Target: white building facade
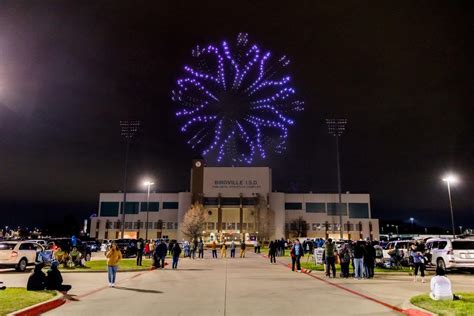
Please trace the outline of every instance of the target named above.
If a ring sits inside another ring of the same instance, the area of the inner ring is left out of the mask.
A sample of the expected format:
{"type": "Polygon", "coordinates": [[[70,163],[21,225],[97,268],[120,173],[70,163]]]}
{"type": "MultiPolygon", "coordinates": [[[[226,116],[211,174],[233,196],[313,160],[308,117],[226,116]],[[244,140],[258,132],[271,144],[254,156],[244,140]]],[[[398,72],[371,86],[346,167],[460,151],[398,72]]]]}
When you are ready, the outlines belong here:
{"type": "MultiPolygon", "coordinates": [[[[342,194],[342,203],[338,204],[338,194],[331,193],[319,194],[308,193],[302,194],[273,192],[271,168],[264,167],[206,167],[202,160],[194,160],[191,172],[191,191],[175,193],[151,193],[147,204],[147,193],[128,193],[125,207],[124,238],[141,238],[156,239],[163,238],[181,240],[186,238],[183,232],[183,217],[195,201],[200,203],[206,208],[207,218],[203,234],[206,241],[239,240],[270,239],[291,238],[298,234],[305,237],[340,238],[341,231],[339,212],[342,212],[343,238],[355,240],[362,238],[379,239],[379,221],[371,216],[370,194],[342,194]]],[[[116,239],[121,238],[123,199],[123,193],[100,193],[98,216],[91,220],[91,236],[101,239],[116,239]]]]}

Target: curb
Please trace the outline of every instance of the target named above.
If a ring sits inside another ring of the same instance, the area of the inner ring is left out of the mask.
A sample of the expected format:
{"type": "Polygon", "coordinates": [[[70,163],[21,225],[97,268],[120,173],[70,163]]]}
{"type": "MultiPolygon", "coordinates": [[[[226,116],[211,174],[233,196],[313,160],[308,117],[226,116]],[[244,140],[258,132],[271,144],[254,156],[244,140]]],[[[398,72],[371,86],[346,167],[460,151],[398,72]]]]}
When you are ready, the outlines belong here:
{"type": "Polygon", "coordinates": [[[63,294],[59,292],[57,292],[58,294],[54,297],[47,301],[39,303],[35,305],[27,307],[17,311],[16,311],[6,315],[8,316],[32,316],[39,315],[46,312],[58,307],[64,304],[65,303],[65,299],[63,294]]]}

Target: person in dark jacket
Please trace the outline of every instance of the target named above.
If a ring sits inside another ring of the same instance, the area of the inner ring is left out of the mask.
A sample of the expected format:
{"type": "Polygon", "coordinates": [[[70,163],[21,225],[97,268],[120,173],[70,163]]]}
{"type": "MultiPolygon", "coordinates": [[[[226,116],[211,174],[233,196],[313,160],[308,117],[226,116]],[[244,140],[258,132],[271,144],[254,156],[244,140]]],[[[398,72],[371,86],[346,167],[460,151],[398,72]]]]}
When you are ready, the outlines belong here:
{"type": "Polygon", "coordinates": [[[324,256],[326,264],[326,277],[330,277],[332,271],[333,278],[337,277],[336,276],[336,270],[335,266],[337,251],[336,253],[336,248],[331,238],[328,238],[328,239],[325,245],[324,256]]]}
{"type": "Polygon", "coordinates": [[[29,276],[27,284],[27,290],[30,291],[41,291],[45,289],[46,287],[47,278],[44,272],[42,272],[42,268],[44,267],[44,263],[38,263],[37,265],[36,263],[34,270],[30,276],[29,276]]]}
{"type": "Polygon", "coordinates": [[[300,239],[296,239],[295,242],[292,247],[290,253],[292,261],[292,271],[295,271],[295,264],[296,262],[297,272],[301,272],[301,267],[300,260],[304,255],[304,250],[302,245],[299,240],[300,239]]]}
{"type": "Polygon", "coordinates": [[[49,290],[56,290],[61,292],[65,292],[69,291],[72,287],[69,285],[61,284],[63,283],[63,279],[59,270],[58,269],[59,262],[55,260],[51,262],[51,268],[49,269],[47,273],[47,277],[46,288],[49,290]]]}
{"type": "Polygon", "coordinates": [[[365,270],[365,274],[367,278],[372,278],[374,277],[375,257],[376,256],[375,249],[373,245],[370,241],[367,241],[367,243],[365,246],[365,250],[364,254],[363,259],[365,270]]]}
{"type": "Polygon", "coordinates": [[[179,261],[179,257],[181,253],[181,249],[178,243],[175,243],[172,250],[172,269],[177,269],[178,261],[179,261]]]}
{"type": "Polygon", "coordinates": [[[363,265],[363,261],[365,249],[364,249],[362,240],[358,241],[354,247],[353,251],[354,263],[355,277],[356,279],[360,279],[364,276],[363,265]]]}
{"type": "Polygon", "coordinates": [[[136,245],[136,265],[138,266],[142,266],[142,260],[144,248],[144,244],[143,239],[140,238],[137,242],[136,245]]]}
{"type": "Polygon", "coordinates": [[[167,252],[167,247],[163,240],[161,240],[161,241],[156,247],[154,253],[154,266],[157,268],[161,268],[162,270],[165,266],[165,259],[167,252]]]}
{"type": "Polygon", "coordinates": [[[269,252],[270,262],[271,264],[276,263],[276,257],[275,259],[277,248],[277,242],[275,242],[271,241],[269,245],[269,252]]]}

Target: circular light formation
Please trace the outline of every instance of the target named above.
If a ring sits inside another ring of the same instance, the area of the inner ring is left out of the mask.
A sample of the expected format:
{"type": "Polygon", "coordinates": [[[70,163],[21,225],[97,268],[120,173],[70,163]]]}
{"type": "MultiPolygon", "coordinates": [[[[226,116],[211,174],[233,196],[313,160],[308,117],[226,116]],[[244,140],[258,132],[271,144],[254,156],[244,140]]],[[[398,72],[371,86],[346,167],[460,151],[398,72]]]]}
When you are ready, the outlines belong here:
{"type": "Polygon", "coordinates": [[[188,136],[188,144],[209,161],[214,161],[219,163],[228,162],[232,164],[251,164],[255,159],[266,159],[269,153],[282,153],[286,148],[289,128],[294,124],[293,115],[304,109],[304,103],[296,99],[295,89],[291,86],[291,78],[285,71],[290,62],[286,55],[273,60],[270,52],[264,52],[255,44],[249,42],[248,34],[240,33],[234,43],[223,42],[218,45],[209,45],[205,47],[196,46],[192,51],[193,62],[189,65],[184,66],[184,76],[177,80],[176,87],[172,92],[172,100],[180,106],[175,116],[181,121],[181,131],[188,136]]]}

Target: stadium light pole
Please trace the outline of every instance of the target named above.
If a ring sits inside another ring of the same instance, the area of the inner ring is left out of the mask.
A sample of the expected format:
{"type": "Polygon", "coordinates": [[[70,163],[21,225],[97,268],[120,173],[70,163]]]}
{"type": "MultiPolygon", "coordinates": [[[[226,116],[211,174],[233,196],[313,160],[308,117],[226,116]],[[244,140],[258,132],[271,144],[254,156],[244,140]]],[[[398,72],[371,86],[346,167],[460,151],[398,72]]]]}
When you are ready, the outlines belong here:
{"type": "Polygon", "coordinates": [[[121,236],[122,240],[124,237],[125,223],[125,218],[127,187],[127,174],[129,153],[129,149],[131,141],[138,131],[140,125],[140,121],[134,120],[125,120],[121,121],[120,120],[121,135],[125,140],[126,144],[125,161],[124,171],[123,188],[123,201],[121,209],[122,213],[122,219],[121,236]]]}
{"type": "Polygon", "coordinates": [[[455,227],[454,220],[453,209],[451,193],[450,186],[451,188],[451,183],[455,183],[458,181],[456,177],[456,176],[450,174],[450,175],[445,176],[442,180],[447,183],[447,185],[449,201],[451,215],[452,229],[453,234],[453,238],[455,238],[455,227]]]}
{"type": "Polygon", "coordinates": [[[409,219],[411,223],[411,229],[413,236],[414,234],[414,218],[412,217],[409,219]]]}
{"type": "Polygon", "coordinates": [[[144,182],[144,185],[147,186],[147,200],[146,217],[146,224],[145,233],[145,241],[149,240],[148,239],[148,231],[149,213],[149,207],[150,191],[150,187],[155,184],[154,183],[150,181],[148,181],[144,182]]]}
{"type": "Polygon", "coordinates": [[[328,128],[329,134],[335,137],[336,141],[336,146],[337,158],[336,156],[337,164],[338,191],[338,207],[340,230],[340,238],[343,239],[343,235],[344,227],[343,229],[342,210],[342,202],[341,183],[340,160],[339,141],[339,137],[343,135],[347,123],[347,119],[326,119],[326,123],[328,128]]]}

